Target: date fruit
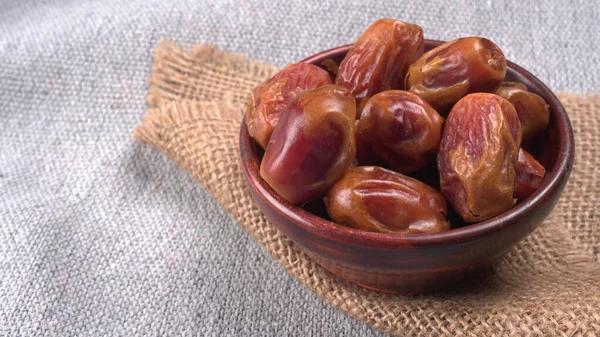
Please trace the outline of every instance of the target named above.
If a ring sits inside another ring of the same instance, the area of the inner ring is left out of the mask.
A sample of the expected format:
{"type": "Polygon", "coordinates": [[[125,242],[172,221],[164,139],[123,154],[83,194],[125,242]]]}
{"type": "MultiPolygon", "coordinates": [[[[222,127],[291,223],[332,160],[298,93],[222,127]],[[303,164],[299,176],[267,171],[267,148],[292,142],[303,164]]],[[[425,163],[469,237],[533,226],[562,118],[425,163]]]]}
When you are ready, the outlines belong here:
{"type": "Polygon", "coordinates": [[[349,50],[339,67],[335,83],[350,89],[356,100],[358,116],[360,116],[362,109],[370,97],[379,92],[392,89],[404,89],[404,78],[410,64],[414,62],[423,54],[424,44],[423,32],[420,26],[391,19],[379,19],[367,28],[349,50]]]}
{"type": "Polygon", "coordinates": [[[538,95],[528,91],[526,86],[517,82],[503,82],[498,87],[494,93],[508,100],[514,105],[522,125],[522,135],[523,141],[529,140],[543,131],[548,126],[550,113],[548,103],[538,95]]]}
{"type": "Polygon", "coordinates": [[[520,121],[512,104],[499,96],[488,93],[474,93],[466,96],[456,103],[447,118],[438,155],[438,168],[440,177],[441,191],[459,215],[467,222],[478,222],[495,216],[511,208],[515,203],[514,195],[517,162],[521,139],[520,121]]]}
{"type": "Polygon", "coordinates": [[[457,101],[469,93],[490,91],[503,81],[506,73],[506,59],[499,47],[490,40],[479,37],[468,37],[454,40],[443,44],[425,53],[414,63],[410,66],[405,79],[405,87],[412,92],[420,96],[444,116],[457,101]]]}
{"type": "Polygon", "coordinates": [[[518,162],[516,168],[516,177],[514,193],[514,198],[520,200],[524,200],[539,188],[545,175],[545,169],[531,154],[520,148],[518,155],[518,162]]]}
{"type": "Polygon", "coordinates": [[[280,119],[270,139],[260,166],[260,175],[279,195],[294,204],[301,204],[319,197],[335,183],[349,168],[355,156],[354,124],[356,117],[356,107],[354,99],[348,89],[335,85],[327,85],[319,88],[302,92],[292,100],[282,111],[280,119]]]}
{"type": "Polygon", "coordinates": [[[264,150],[279,119],[281,111],[288,103],[291,99],[303,91],[320,87],[324,85],[333,83],[331,78],[326,71],[312,64],[300,63],[296,63],[287,66],[268,80],[254,88],[251,93],[251,97],[246,109],[245,120],[249,134],[264,150]]]}
{"type": "Polygon", "coordinates": [[[336,223],[350,227],[367,231],[390,233],[433,233],[449,230],[451,224],[446,220],[447,206],[445,199],[438,191],[419,181],[396,172],[375,166],[362,166],[353,168],[344,175],[327,193],[324,199],[327,212],[336,223]]]}
{"type": "Polygon", "coordinates": [[[357,142],[367,142],[370,154],[378,158],[393,170],[402,173],[410,173],[418,170],[435,161],[435,156],[439,148],[444,119],[426,102],[415,94],[400,90],[389,90],[376,94],[370,98],[364,108],[357,125],[357,142]]]}

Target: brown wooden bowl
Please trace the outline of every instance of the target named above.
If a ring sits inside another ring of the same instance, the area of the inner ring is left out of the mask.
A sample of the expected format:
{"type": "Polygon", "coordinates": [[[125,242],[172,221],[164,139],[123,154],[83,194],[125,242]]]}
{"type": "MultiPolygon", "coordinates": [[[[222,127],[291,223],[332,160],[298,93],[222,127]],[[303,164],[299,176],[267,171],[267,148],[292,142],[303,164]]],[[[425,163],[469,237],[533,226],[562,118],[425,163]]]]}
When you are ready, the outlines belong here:
{"type": "MultiPolygon", "coordinates": [[[[542,185],[534,194],[505,213],[485,221],[470,225],[453,220],[453,229],[446,232],[433,234],[392,234],[367,232],[342,226],[328,220],[322,206],[318,202],[311,206],[313,213],[301,207],[292,205],[276,193],[260,176],[259,171],[262,152],[248,134],[245,123],[241,123],[240,148],[242,165],[252,194],[257,204],[271,222],[288,237],[296,243],[311,257],[330,272],[361,286],[382,291],[400,293],[420,293],[449,288],[460,283],[463,279],[505,252],[528,235],[541,224],[555,206],[571,172],[574,155],[574,143],[570,121],[562,105],[548,87],[527,71],[512,62],[508,62],[507,79],[524,83],[531,91],[540,95],[549,103],[551,111],[550,124],[545,133],[528,144],[528,148],[546,168],[547,173],[542,185]]],[[[349,45],[321,52],[302,61],[321,66],[322,60],[331,59],[339,63],[349,49],[349,45]]],[[[425,46],[428,51],[443,42],[427,40],[425,46]]]]}

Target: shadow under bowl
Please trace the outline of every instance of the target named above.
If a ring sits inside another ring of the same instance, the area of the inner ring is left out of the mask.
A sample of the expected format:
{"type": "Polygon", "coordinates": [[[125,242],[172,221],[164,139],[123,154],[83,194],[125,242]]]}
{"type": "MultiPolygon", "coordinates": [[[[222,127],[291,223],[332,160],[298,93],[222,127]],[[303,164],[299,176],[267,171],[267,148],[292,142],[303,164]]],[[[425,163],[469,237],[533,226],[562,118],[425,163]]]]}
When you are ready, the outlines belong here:
{"type": "MultiPolygon", "coordinates": [[[[294,242],[320,265],[332,273],[360,286],[381,291],[397,293],[420,293],[452,288],[458,285],[467,277],[475,273],[522,240],[539,226],[554,208],[567,181],[573,165],[574,145],[572,130],[568,116],[560,102],[547,86],[529,72],[508,60],[506,80],[521,82],[548,102],[551,113],[549,126],[544,133],[529,144],[528,148],[546,169],[547,173],[541,186],[535,193],[508,211],[493,218],[472,225],[462,224],[446,232],[431,234],[397,234],[366,232],[339,225],[298,206],[293,205],[281,197],[259,176],[261,151],[248,133],[244,122],[241,126],[239,143],[242,166],[251,192],[257,204],[269,221],[294,242]]],[[[350,44],[318,53],[302,61],[320,66],[324,60],[330,59],[339,64],[349,49],[350,44]]],[[[429,50],[444,42],[426,39],[425,50],[429,50]]]]}

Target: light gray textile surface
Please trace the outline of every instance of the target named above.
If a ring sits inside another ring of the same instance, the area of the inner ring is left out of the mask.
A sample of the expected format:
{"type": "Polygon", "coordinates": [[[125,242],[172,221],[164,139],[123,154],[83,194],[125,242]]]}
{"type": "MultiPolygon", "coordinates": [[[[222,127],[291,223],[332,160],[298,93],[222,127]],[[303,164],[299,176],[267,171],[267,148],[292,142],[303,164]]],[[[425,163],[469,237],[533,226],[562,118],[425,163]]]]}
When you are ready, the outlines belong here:
{"type": "Polygon", "coordinates": [[[152,50],[161,37],[184,44],[207,42],[281,66],[296,61],[317,51],[353,41],[370,22],[381,17],[392,17],[420,24],[428,38],[447,39],[470,35],[483,35],[497,42],[508,56],[536,74],[555,91],[600,92],[599,30],[600,8],[598,1],[447,1],[415,1],[373,2],[357,0],[319,3],[315,1],[216,2],[175,0],[80,1],[0,1],[0,336],[173,336],[177,335],[374,336],[379,332],[327,306],[288,275],[191,179],[160,154],[132,140],[131,133],[143,115],[152,50]]]}

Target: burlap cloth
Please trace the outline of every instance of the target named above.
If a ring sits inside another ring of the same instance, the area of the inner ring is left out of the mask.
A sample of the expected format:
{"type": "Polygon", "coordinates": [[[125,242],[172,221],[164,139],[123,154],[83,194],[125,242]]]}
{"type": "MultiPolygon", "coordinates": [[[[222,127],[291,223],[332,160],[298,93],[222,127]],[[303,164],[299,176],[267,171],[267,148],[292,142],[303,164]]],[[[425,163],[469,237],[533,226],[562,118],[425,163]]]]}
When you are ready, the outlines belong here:
{"type": "Polygon", "coordinates": [[[540,228],[495,263],[480,280],[451,292],[414,296],[396,296],[362,289],[332,275],[315,263],[294,244],[269,223],[254,203],[245,182],[238,158],[238,135],[243,109],[252,87],[273,75],[278,68],[206,45],[197,45],[186,51],[164,40],[156,47],[148,95],[149,109],[134,133],[135,138],[154,147],[165,154],[196,179],[265,249],[276,260],[301,283],[331,305],[353,317],[392,334],[402,335],[485,336],[528,335],[551,336],[600,336],[600,213],[596,207],[600,189],[600,96],[563,93],[558,95],[569,114],[573,125],[577,148],[575,165],[570,180],[557,207],[540,228]]]}

